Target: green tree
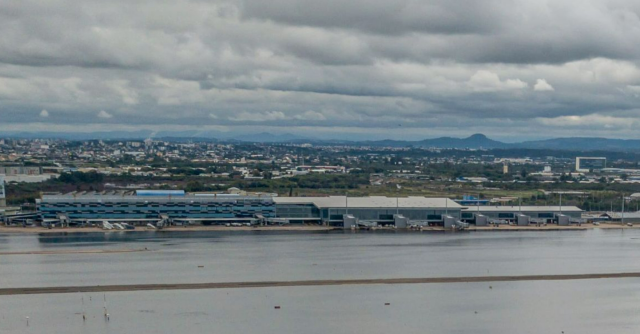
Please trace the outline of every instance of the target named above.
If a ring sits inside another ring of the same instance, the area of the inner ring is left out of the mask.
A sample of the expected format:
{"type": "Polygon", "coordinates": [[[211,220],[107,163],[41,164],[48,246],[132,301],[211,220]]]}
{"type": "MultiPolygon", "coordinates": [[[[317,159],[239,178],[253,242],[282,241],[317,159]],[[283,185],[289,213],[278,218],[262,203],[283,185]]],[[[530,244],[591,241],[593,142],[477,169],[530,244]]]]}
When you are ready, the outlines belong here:
{"type": "Polygon", "coordinates": [[[189,181],[186,186],[185,189],[187,192],[195,192],[204,191],[205,189],[204,185],[198,181],[189,181]]]}

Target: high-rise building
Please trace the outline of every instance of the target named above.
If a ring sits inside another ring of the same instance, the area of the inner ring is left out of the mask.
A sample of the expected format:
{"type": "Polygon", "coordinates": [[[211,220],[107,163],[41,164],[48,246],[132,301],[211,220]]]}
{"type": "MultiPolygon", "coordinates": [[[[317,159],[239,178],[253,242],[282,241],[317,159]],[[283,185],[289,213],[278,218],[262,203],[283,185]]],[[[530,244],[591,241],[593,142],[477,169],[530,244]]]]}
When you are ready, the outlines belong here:
{"type": "Polygon", "coordinates": [[[2,206],[6,206],[5,192],[4,181],[4,175],[0,175],[0,207],[2,206]]]}
{"type": "Polygon", "coordinates": [[[606,157],[576,157],[576,171],[581,172],[588,172],[594,170],[598,170],[606,168],[606,157]]]}

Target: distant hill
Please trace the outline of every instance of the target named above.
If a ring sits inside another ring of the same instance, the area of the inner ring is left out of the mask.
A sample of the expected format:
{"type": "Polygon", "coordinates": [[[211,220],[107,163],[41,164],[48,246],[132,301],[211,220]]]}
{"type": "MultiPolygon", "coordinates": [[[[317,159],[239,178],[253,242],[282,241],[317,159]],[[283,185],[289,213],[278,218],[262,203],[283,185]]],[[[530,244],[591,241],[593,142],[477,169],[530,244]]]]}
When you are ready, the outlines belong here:
{"type": "Polygon", "coordinates": [[[460,138],[444,137],[432,139],[426,139],[415,143],[414,146],[426,147],[449,148],[471,148],[476,149],[481,148],[485,148],[489,149],[494,148],[505,148],[509,146],[509,144],[490,139],[482,134],[475,134],[466,138],[460,138]]]}
{"type": "Polygon", "coordinates": [[[488,149],[501,148],[506,148],[510,147],[510,144],[505,143],[487,138],[484,134],[475,134],[466,138],[442,137],[417,141],[385,140],[372,141],[352,142],[354,144],[383,147],[403,147],[448,148],[463,149],[467,148],[474,149],[484,148],[488,149]]]}
{"type": "Polygon", "coordinates": [[[387,139],[387,140],[358,141],[340,140],[325,140],[299,136],[291,133],[273,134],[268,132],[235,134],[227,132],[205,131],[162,131],[156,132],[145,128],[138,131],[84,132],[71,133],[61,132],[0,132],[0,137],[29,139],[38,138],[56,138],[72,140],[105,139],[115,139],[138,140],[151,137],[171,141],[182,141],[186,140],[201,141],[247,142],[282,143],[301,143],[372,146],[381,147],[410,147],[464,149],[538,149],[584,151],[640,151],[640,139],[613,139],[593,137],[575,137],[519,142],[521,143],[506,143],[488,138],[483,134],[475,134],[465,138],[443,137],[413,141],[387,139]]]}
{"type": "Polygon", "coordinates": [[[474,149],[537,149],[560,150],[585,151],[640,151],[640,140],[631,139],[631,140],[586,137],[558,138],[534,141],[527,141],[519,143],[506,143],[490,139],[482,134],[475,134],[469,137],[463,138],[443,137],[418,141],[399,141],[387,140],[366,142],[373,146],[402,147],[431,147],[435,148],[474,149]]]}
{"type": "Polygon", "coordinates": [[[559,138],[535,141],[528,141],[512,145],[512,147],[522,148],[541,149],[568,150],[590,151],[597,150],[611,151],[634,150],[640,150],[640,140],[630,139],[632,140],[614,139],[591,137],[573,137],[571,138],[559,138]]]}
{"type": "Polygon", "coordinates": [[[266,132],[254,134],[246,134],[233,137],[233,139],[240,141],[249,142],[287,142],[303,140],[311,140],[290,133],[278,134],[278,135],[266,132]]]}

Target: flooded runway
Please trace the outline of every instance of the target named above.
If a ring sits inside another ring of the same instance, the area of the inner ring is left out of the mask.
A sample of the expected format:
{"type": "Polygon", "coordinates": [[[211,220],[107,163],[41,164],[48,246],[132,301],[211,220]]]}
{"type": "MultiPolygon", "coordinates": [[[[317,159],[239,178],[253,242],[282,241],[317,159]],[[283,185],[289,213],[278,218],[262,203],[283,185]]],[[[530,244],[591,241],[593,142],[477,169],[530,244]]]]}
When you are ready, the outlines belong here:
{"type": "Polygon", "coordinates": [[[539,275],[505,276],[454,277],[408,278],[378,279],[336,280],[283,281],[249,282],[233,282],[178,284],[149,284],[86,286],[46,287],[16,288],[0,288],[0,295],[52,294],[67,293],[112,292],[137,291],[168,290],[222,289],[252,288],[283,287],[324,286],[349,285],[410,284],[429,284],[438,283],[442,284],[463,283],[498,282],[533,281],[585,280],[591,279],[640,278],[640,271],[630,273],[607,273],[563,275],[539,275]]]}
{"type": "Polygon", "coordinates": [[[120,333],[261,333],[270,334],[293,333],[487,333],[636,333],[640,325],[640,260],[640,229],[542,232],[422,233],[381,232],[207,232],[151,233],[97,233],[58,235],[0,235],[0,252],[14,255],[0,255],[0,333],[120,333]],[[150,251],[114,252],[120,250],[145,250],[150,251]]]}

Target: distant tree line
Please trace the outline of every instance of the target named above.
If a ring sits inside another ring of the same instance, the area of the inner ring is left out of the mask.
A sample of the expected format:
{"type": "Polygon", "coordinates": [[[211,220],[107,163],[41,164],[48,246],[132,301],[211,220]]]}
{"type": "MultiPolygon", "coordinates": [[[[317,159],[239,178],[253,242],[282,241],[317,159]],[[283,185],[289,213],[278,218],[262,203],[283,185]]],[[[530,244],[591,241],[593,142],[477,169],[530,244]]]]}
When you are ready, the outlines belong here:
{"type": "Polygon", "coordinates": [[[86,172],[88,173],[80,172],[64,172],[66,173],[61,173],[58,179],[59,182],[69,184],[84,184],[82,183],[88,184],[101,183],[104,181],[104,177],[102,174],[95,172],[86,172]]]}

